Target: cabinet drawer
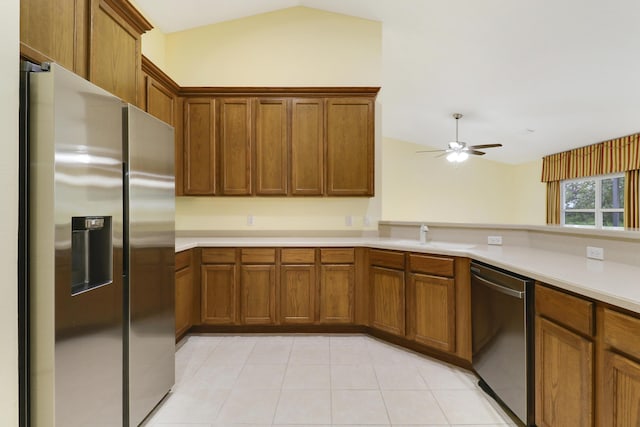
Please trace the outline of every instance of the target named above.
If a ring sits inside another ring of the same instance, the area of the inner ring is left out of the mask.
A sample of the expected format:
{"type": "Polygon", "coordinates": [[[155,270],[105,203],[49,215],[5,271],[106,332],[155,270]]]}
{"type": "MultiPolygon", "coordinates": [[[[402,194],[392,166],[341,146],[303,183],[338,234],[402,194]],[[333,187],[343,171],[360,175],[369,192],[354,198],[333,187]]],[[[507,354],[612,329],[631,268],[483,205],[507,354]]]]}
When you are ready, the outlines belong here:
{"type": "Polygon", "coordinates": [[[370,265],[372,265],[396,269],[404,269],[404,253],[392,251],[378,250],[373,249],[369,251],[369,261],[370,265]]]}
{"type": "Polygon", "coordinates": [[[315,250],[310,248],[283,248],[281,251],[281,264],[315,264],[315,250]]]}
{"type": "Polygon", "coordinates": [[[409,254],[409,267],[412,272],[416,272],[439,276],[452,277],[454,276],[454,258],[449,258],[425,255],[409,254]]]}
{"type": "Polygon", "coordinates": [[[182,251],[175,254],[175,269],[176,271],[190,266],[192,262],[192,250],[184,250],[186,251],[182,251]]]}
{"type": "Polygon", "coordinates": [[[605,343],[635,358],[640,359],[640,340],[637,339],[640,335],[640,319],[605,308],[603,311],[603,331],[605,343]]]}
{"type": "Polygon", "coordinates": [[[276,248],[246,248],[241,250],[241,262],[244,264],[266,264],[275,263],[276,248]]]}
{"type": "Polygon", "coordinates": [[[593,313],[594,305],[592,302],[543,286],[537,285],[535,290],[536,310],[537,313],[569,328],[586,335],[594,336],[594,318],[593,313]]]}
{"type": "Polygon", "coordinates": [[[326,264],[346,264],[354,262],[354,248],[336,248],[334,249],[321,249],[321,263],[326,264]]]}
{"type": "Polygon", "coordinates": [[[203,264],[224,264],[235,263],[236,256],[236,252],[234,248],[204,248],[201,255],[203,264]]]}

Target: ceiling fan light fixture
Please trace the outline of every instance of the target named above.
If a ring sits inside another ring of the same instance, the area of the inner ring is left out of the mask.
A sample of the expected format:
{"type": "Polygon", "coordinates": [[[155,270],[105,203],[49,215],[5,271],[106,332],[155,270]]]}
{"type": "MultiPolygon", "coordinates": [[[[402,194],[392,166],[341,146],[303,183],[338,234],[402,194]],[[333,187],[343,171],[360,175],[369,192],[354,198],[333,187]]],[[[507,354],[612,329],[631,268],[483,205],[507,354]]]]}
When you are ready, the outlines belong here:
{"type": "Polygon", "coordinates": [[[463,162],[468,159],[469,156],[467,152],[461,151],[453,151],[446,156],[447,161],[452,162],[456,162],[458,163],[463,162]]]}

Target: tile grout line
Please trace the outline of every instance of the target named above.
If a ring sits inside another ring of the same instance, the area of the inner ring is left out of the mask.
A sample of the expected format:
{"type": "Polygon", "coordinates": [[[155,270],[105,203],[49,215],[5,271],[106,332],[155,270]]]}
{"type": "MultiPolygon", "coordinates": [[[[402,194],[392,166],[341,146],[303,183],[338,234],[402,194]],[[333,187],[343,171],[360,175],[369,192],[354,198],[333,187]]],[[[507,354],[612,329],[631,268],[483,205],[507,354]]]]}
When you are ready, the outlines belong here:
{"type": "MultiPolygon", "coordinates": [[[[285,369],[281,382],[280,386],[280,390],[272,419],[271,426],[275,426],[277,412],[282,396],[284,389],[284,384],[286,377],[287,373],[289,370],[289,365],[291,358],[291,354],[293,350],[293,347],[295,343],[295,337],[293,337],[287,358],[285,369]]],[[[277,336],[281,338],[285,336],[277,336]]]]}
{"type": "MultiPolygon", "coordinates": [[[[244,361],[240,370],[237,377],[235,378],[227,396],[223,401],[220,406],[216,414],[215,419],[216,422],[211,425],[216,425],[222,411],[225,405],[228,401],[236,385],[238,379],[240,375],[244,369],[247,363],[249,356],[247,356],[244,361]]],[[[256,340],[250,350],[248,355],[250,355],[255,347],[257,340],[256,340]]],[[[231,336],[235,338],[241,337],[238,335],[228,335],[227,338],[231,336]]],[[[219,344],[215,346],[217,347],[219,345],[219,344]]]]}

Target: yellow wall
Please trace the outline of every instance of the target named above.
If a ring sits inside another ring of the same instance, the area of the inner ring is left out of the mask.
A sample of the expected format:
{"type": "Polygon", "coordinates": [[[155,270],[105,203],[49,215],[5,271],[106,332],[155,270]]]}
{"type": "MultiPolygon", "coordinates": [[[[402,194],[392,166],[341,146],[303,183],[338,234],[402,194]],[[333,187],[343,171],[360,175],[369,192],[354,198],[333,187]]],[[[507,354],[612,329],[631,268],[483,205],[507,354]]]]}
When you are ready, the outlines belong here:
{"type": "Polygon", "coordinates": [[[516,166],[489,161],[473,156],[463,164],[453,164],[430,153],[416,154],[416,150],[424,150],[424,146],[391,139],[383,138],[383,196],[382,219],[389,220],[481,223],[519,223],[544,224],[544,185],[539,181],[540,163],[536,162],[516,166]]]}
{"type": "Polygon", "coordinates": [[[0,349],[0,426],[18,426],[18,355],[17,332],[17,281],[18,179],[18,98],[19,18],[19,0],[5,0],[0,3],[0,19],[2,30],[2,42],[0,46],[0,123],[0,181],[3,185],[0,196],[0,269],[3,273],[0,282],[0,319],[2,342],[0,349]]]}
{"type": "MultiPolygon", "coordinates": [[[[142,35],[142,53],[156,65],[166,71],[167,62],[166,61],[166,36],[160,29],[156,27],[142,35]]],[[[132,5],[140,11],[143,15],[147,15],[143,9],[138,4],[135,0],[128,0],[132,5]]],[[[155,27],[156,23],[152,22],[150,23],[155,27]]]]}
{"type": "Polygon", "coordinates": [[[303,7],[295,7],[167,35],[167,72],[178,84],[185,86],[275,86],[379,85],[381,81],[381,23],[303,7]]]}
{"type": "Polygon", "coordinates": [[[166,51],[166,36],[162,31],[157,28],[155,28],[150,31],[142,35],[142,53],[156,65],[163,70],[167,70],[166,51]]]}

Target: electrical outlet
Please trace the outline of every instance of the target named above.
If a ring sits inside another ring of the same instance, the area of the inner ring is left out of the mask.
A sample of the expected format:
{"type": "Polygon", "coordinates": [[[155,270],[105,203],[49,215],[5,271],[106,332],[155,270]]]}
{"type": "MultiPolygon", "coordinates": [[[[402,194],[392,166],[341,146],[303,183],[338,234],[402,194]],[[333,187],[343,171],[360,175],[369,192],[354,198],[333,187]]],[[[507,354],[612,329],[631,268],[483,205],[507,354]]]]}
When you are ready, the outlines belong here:
{"type": "Polygon", "coordinates": [[[366,214],[363,218],[363,225],[366,226],[370,226],[371,224],[371,217],[367,215],[366,214]]]}
{"type": "Polygon", "coordinates": [[[247,225],[249,226],[253,226],[254,224],[254,216],[252,215],[248,215],[247,218],[247,225]]]}
{"type": "Polygon", "coordinates": [[[353,217],[351,215],[347,215],[346,217],[345,215],[345,225],[351,227],[353,224],[353,217]]]}
{"type": "Polygon", "coordinates": [[[502,245],[502,236],[488,236],[488,237],[487,241],[488,245],[502,245]]]}
{"type": "Polygon", "coordinates": [[[604,249],[599,247],[597,247],[587,246],[586,250],[586,254],[587,258],[589,258],[599,260],[604,260],[604,249]]]}

